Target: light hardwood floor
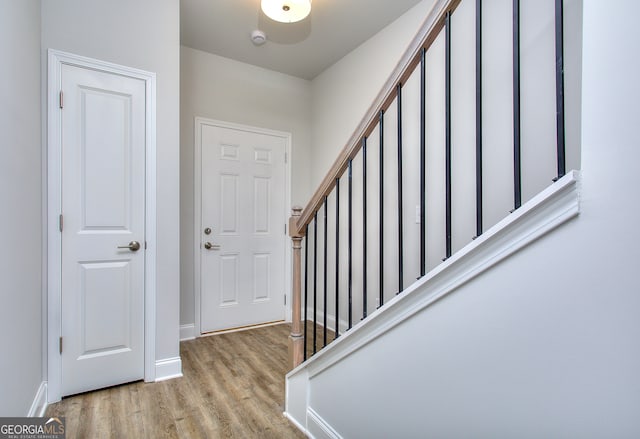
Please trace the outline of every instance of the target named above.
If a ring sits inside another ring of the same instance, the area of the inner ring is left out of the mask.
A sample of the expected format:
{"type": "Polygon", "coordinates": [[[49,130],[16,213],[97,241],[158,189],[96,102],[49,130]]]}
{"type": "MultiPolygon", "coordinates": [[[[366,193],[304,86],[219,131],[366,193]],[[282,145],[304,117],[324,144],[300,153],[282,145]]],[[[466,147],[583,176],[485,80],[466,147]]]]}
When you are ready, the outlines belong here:
{"type": "Polygon", "coordinates": [[[69,397],[48,407],[47,416],[66,416],[67,438],[305,438],[303,434],[292,425],[282,414],[284,406],[284,377],[287,371],[287,339],[290,329],[289,325],[283,324],[269,327],[204,337],[181,343],[181,351],[184,377],[157,383],[134,383],[69,397]]]}

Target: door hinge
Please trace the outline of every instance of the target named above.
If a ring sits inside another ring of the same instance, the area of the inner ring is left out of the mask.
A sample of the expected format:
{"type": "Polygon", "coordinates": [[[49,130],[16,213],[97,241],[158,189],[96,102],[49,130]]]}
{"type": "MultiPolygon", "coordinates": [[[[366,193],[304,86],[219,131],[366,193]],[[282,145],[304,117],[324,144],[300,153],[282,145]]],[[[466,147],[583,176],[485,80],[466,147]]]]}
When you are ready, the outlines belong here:
{"type": "Polygon", "coordinates": [[[285,223],[284,228],[284,232],[286,236],[287,233],[287,224],[285,223]]]}
{"type": "Polygon", "coordinates": [[[284,298],[284,304],[286,307],[287,303],[287,297],[285,293],[284,298]]]}
{"type": "Polygon", "coordinates": [[[59,231],[62,232],[63,230],[63,216],[61,213],[59,216],[59,231]]]}
{"type": "Polygon", "coordinates": [[[61,355],[63,351],[63,337],[60,337],[59,340],[59,351],[61,355]]]}
{"type": "Polygon", "coordinates": [[[144,245],[144,249],[147,250],[147,243],[145,240],[144,245]]]}
{"type": "Polygon", "coordinates": [[[59,108],[62,109],[63,109],[63,93],[62,89],[59,93],[59,108]]]}

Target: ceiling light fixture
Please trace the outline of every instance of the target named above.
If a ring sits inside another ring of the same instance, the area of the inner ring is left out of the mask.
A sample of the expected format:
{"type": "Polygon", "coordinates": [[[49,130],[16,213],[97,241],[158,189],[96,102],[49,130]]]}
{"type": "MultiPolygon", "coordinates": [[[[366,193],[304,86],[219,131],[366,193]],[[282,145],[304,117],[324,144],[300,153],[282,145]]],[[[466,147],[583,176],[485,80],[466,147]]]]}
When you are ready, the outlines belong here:
{"type": "Polygon", "coordinates": [[[261,0],[261,7],[264,13],[270,18],[276,21],[286,23],[291,23],[300,21],[307,17],[311,10],[311,0],[261,0]]]}

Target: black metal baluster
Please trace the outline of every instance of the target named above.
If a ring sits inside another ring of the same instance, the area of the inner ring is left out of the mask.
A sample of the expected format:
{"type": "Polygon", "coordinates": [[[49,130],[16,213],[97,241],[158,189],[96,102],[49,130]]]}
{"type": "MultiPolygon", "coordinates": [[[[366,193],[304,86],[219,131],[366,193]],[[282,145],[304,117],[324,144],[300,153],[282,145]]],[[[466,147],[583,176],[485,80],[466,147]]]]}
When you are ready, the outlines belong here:
{"type": "Polygon", "coordinates": [[[451,13],[449,10],[445,16],[445,113],[445,179],[446,201],[446,211],[445,216],[446,226],[446,255],[445,259],[451,257],[452,253],[452,216],[451,169],[451,13]]]}
{"type": "Polygon", "coordinates": [[[519,0],[513,0],[513,106],[514,130],[514,210],[521,206],[521,133],[520,98],[520,23],[519,0]]]}
{"type": "Polygon", "coordinates": [[[565,123],[564,100],[564,52],[563,47],[564,43],[563,30],[564,26],[563,21],[563,0],[555,0],[555,33],[556,65],[556,113],[557,135],[557,180],[566,174],[565,153],[565,123]]]}
{"type": "Polygon", "coordinates": [[[383,148],[384,142],[384,110],[381,110],[379,114],[379,306],[381,307],[384,302],[384,243],[384,216],[383,214],[384,210],[383,206],[384,196],[384,152],[383,148]]]}
{"type": "Polygon", "coordinates": [[[352,160],[350,159],[348,163],[348,329],[352,329],[352,160]]]}
{"type": "Polygon", "coordinates": [[[426,113],[426,100],[425,96],[426,88],[426,48],[423,47],[421,51],[420,78],[420,278],[426,274],[426,231],[425,227],[426,217],[426,192],[425,188],[426,184],[425,162],[426,158],[426,125],[425,121],[426,113]]]}
{"type": "Polygon", "coordinates": [[[313,354],[317,353],[317,210],[314,215],[314,272],[313,287],[314,295],[313,328],[313,354]]]}
{"type": "Polygon", "coordinates": [[[397,86],[397,137],[398,171],[398,235],[399,263],[398,292],[395,294],[400,294],[403,290],[403,223],[403,182],[402,147],[402,85],[400,82],[397,86]]]}
{"type": "Polygon", "coordinates": [[[363,314],[362,319],[364,320],[367,316],[367,141],[366,137],[363,137],[362,142],[363,164],[363,314]]]}
{"type": "Polygon", "coordinates": [[[308,228],[308,224],[305,227],[305,267],[304,290],[304,348],[303,357],[305,362],[307,358],[307,339],[308,341],[307,332],[308,304],[308,243],[309,239],[308,228]]]}
{"type": "Polygon", "coordinates": [[[340,229],[339,225],[340,211],[340,179],[336,177],[336,199],[335,236],[336,241],[335,244],[336,248],[335,259],[335,335],[334,339],[336,339],[340,336],[339,331],[339,320],[340,322],[339,313],[339,269],[340,265],[339,260],[339,233],[340,229]]]}
{"type": "Polygon", "coordinates": [[[327,280],[327,266],[328,244],[327,216],[327,195],[324,198],[324,253],[323,288],[324,289],[323,294],[324,311],[323,322],[323,348],[327,343],[327,301],[328,297],[327,280]]]}
{"type": "Polygon", "coordinates": [[[480,236],[483,232],[483,179],[482,156],[482,137],[483,133],[482,126],[482,0],[476,0],[476,237],[480,236]]]}

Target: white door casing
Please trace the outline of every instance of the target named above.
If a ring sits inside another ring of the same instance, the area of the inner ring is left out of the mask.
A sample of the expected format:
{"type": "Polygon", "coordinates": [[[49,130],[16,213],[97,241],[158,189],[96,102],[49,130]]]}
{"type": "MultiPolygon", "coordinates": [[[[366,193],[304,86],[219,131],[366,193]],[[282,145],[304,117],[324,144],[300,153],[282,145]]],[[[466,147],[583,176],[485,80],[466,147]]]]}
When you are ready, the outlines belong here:
{"type": "Polygon", "coordinates": [[[155,379],[155,111],[155,74],[50,50],[49,55],[48,210],[48,367],[48,402],[54,402],[62,396],[144,378],[149,382],[155,379]],[[120,247],[134,241],[141,245],[138,251],[120,247]]]}
{"type": "Polygon", "coordinates": [[[197,329],[202,333],[287,319],[285,296],[289,290],[288,249],[285,228],[289,195],[287,156],[291,136],[286,133],[196,118],[196,267],[196,300],[197,329]],[[204,232],[207,228],[211,229],[210,235],[204,232]],[[213,246],[209,249],[205,248],[207,243],[213,246]]]}

